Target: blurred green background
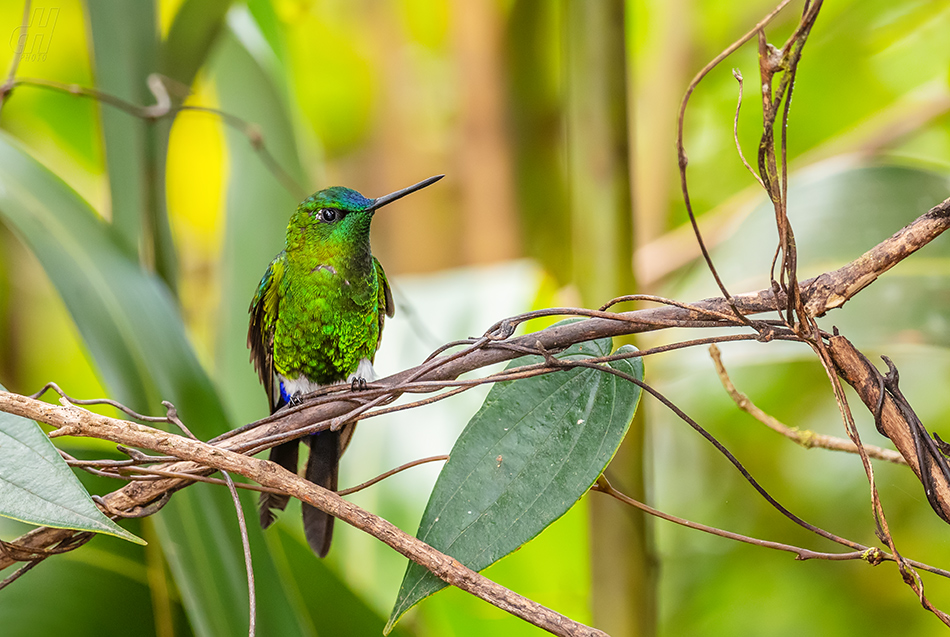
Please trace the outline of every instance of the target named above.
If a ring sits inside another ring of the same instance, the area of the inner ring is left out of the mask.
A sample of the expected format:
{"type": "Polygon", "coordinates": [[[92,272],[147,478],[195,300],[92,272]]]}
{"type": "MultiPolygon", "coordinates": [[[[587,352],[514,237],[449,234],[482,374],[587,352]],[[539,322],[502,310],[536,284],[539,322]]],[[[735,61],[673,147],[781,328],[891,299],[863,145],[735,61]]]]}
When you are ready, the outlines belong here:
{"type": "MultiPolygon", "coordinates": [[[[173,400],[194,432],[205,438],[265,415],[266,405],[245,350],[246,307],[298,201],[318,188],[342,183],[375,197],[441,172],[447,179],[377,216],[372,245],[394,284],[397,308],[375,365],[382,376],[415,364],[441,342],[478,334],[503,316],[542,306],[599,305],[617,293],[652,292],[687,301],[718,293],[698,256],[680,196],[674,145],[677,107],[692,74],[773,8],[771,2],[714,0],[451,0],[138,0],[34,1],[27,50],[16,76],[94,87],[139,105],[153,105],[147,75],[162,72],[173,103],[221,109],[253,125],[228,128],[215,114],[190,110],[151,123],[91,99],[24,85],[6,98],[0,120],[0,384],[26,394],[53,379],[74,397],[114,397],[141,411],[159,412],[161,399],[173,400]],[[268,155],[255,150],[248,136],[262,139],[268,155]]],[[[589,495],[533,542],[485,572],[490,578],[580,621],[622,635],[936,634],[941,625],[923,610],[892,564],[811,562],[650,521],[599,494],[589,495]]],[[[826,2],[800,65],[789,125],[790,207],[803,279],[849,261],[946,197],[950,188],[950,4],[946,0],[826,2]]],[[[151,542],[145,549],[106,537],[43,564],[0,594],[3,635],[228,635],[246,632],[246,589],[234,513],[223,490],[196,484],[153,519],[125,523],[151,542]]],[[[746,46],[709,75],[693,97],[685,126],[692,200],[725,282],[733,293],[765,288],[776,238],[770,209],[736,155],[732,137],[737,67],[747,79],[738,135],[747,157],[754,157],[762,118],[754,47],[746,46]]],[[[810,522],[859,542],[875,544],[866,479],[856,457],[798,448],[740,413],[723,393],[705,350],[649,358],[646,378],[724,442],[780,501],[810,522]]],[[[378,635],[394,599],[406,560],[357,531],[338,525],[334,549],[324,562],[308,552],[293,505],[272,531],[252,531],[262,635],[378,635]]],[[[834,551],[772,511],[713,449],[656,402],[646,399],[627,442],[607,472],[615,486],[668,512],[747,535],[834,551]]],[[[871,358],[887,353],[901,368],[902,388],[928,427],[941,433],[950,411],[950,247],[940,238],[827,318],[871,358]]],[[[725,345],[722,356],[740,390],[791,426],[844,435],[825,375],[806,346],[772,343],[725,345]]],[[[446,452],[485,394],[474,391],[443,403],[362,423],[342,464],[341,485],[353,485],[409,459],[446,452]]],[[[941,567],[950,564],[949,536],[907,468],[878,464],[875,473],[893,535],[902,554],[941,567]]],[[[533,635],[542,632],[454,589],[424,601],[396,627],[401,635],[533,635]]],[[[413,533],[439,468],[427,465],[351,498],[413,533]]],[[[0,0],[0,70],[10,67],[24,10],[20,1],[0,0]]],[[[793,30],[801,3],[794,3],[767,30],[779,45],[793,30]]],[[[109,457],[115,450],[94,441],[61,441],[77,457],[109,457]]],[[[949,582],[925,575],[926,592],[939,608],[950,608],[949,582]]],[[[885,445],[868,414],[855,407],[864,441],[885,445]]],[[[696,336],[681,331],[640,338],[640,348],[696,336]]],[[[91,493],[106,493],[120,485],[82,474],[91,493]]],[[[0,538],[13,539],[27,527],[0,518],[0,538]]]]}

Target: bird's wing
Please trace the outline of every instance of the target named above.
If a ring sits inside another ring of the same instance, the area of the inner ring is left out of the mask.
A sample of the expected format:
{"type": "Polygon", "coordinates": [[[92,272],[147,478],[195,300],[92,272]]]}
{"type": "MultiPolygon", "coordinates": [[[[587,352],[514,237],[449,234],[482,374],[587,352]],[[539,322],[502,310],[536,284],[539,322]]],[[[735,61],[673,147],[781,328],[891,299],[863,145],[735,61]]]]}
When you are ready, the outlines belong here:
{"type": "Polygon", "coordinates": [[[380,283],[378,297],[378,307],[382,326],[383,315],[393,318],[395,311],[395,307],[393,299],[392,292],[385,273],[379,261],[374,256],[373,260],[377,275],[380,283]]]}
{"type": "MultiPolygon", "coordinates": [[[[373,259],[379,283],[378,300],[379,339],[381,340],[385,317],[393,317],[395,312],[395,307],[392,292],[385,273],[379,261],[374,257],[373,259]]],[[[379,342],[377,342],[377,349],[379,346],[379,342]]]]}
{"type": "Polygon", "coordinates": [[[287,255],[282,250],[269,265],[258,287],[249,309],[250,317],[247,344],[251,351],[251,360],[267,393],[270,408],[272,413],[279,407],[280,395],[273,367],[273,339],[278,312],[280,284],[284,274],[287,255]]]}

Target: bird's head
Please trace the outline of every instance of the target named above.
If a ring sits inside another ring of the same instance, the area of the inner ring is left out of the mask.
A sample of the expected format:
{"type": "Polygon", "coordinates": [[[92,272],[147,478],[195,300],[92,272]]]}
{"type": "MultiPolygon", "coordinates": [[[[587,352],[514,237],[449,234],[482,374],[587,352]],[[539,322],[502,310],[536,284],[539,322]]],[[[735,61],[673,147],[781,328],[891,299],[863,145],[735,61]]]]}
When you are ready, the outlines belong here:
{"type": "Polygon", "coordinates": [[[375,212],[383,206],[434,183],[445,175],[437,175],[409,187],[375,199],[365,197],[357,191],[343,187],[330,187],[313,194],[299,205],[288,226],[287,235],[287,249],[292,252],[298,249],[327,249],[335,252],[346,247],[358,249],[364,246],[368,251],[370,225],[375,212]]]}

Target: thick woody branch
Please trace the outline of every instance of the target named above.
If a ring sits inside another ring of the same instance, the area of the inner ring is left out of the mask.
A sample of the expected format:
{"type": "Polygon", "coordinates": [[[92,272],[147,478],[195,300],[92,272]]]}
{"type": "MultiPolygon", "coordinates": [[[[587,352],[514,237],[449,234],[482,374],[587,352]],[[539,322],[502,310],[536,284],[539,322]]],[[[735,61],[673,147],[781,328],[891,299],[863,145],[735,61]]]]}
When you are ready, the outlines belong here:
{"type": "Polygon", "coordinates": [[[820,316],[829,310],[839,307],[902,260],[940,235],[947,227],[950,214],[950,199],[947,199],[857,259],[837,270],[823,274],[805,283],[806,291],[803,295],[807,312],[811,317],[820,316]]]}
{"type": "Polygon", "coordinates": [[[873,414],[879,414],[878,425],[882,433],[890,439],[924,485],[932,485],[932,495],[928,493],[928,497],[937,512],[944,520],[950,520],[950,486],[946,473],[940,470],[940,464],[926,462],[926,456],[918,447],[920,431],[915,437],[914,423],[910,422],[907,414],[903,412],[892,394],[885,390],[884,378],[866,357],[862,354],[843,336],[834,336],[829,341],[828,349],[840,377],[850,385],[873,414]],[[921,469],[921,457],[925,458],[926,476],[921,469]]]}
{"type": "MultiPolygon", "coordinates": [[[[671,306],[616,314],[616,319],[597,318],[551,327],[539,332],[511,338],[454,356],[444,355],[422,365],[379,380],[376,384],[390,389],[394,397],[399,395],[398,387],[407,380],[446,381],[489,365],[513,359],[528,350],[554,352],[576,343],[604,337],[638,333],[673,327],[694,325],[698,322],[721,326],[738,325],[719,318],[711,322],[709,311],[719,315],[734,312],[727,300],[721,297],[699,301],[686,307],[671,306]]],[[[950,226],[950,198],[916,220],[851,263],[839,269],[802,282],[802,300],[810,315],[817,316],[838,307],[894,265],[931,241],[950,226]]],[[[338,400],[309,405],[266,420],[253,428],[244,428],[216,443],[215,448],[232,451],[274,435],[284,434],[315,423],[327,423],[348,413],[360,400],[345,392],[338,400]]],[[[178,478],[133,483],[101,498],[114,511],[135,512],[173,491],[189,485],[190,481],[178,478]]],[[[777,298],[771,289],[732,296],[732,301],[739,312],[747,315],[778,310],[785,307],[786,300],[782,294],[777,298]]],[[[40,527],[15,540],[18,546],[40,550],[51,547],[73,535],[74,531],[40,527]]],[[[207,474],[213,471],[194,462],[181,462],[161,467],[176,472],[207,474]]],[[[0,571],[16,563],[8,556],[0,553],[0,571]]],[[[0,410],[8,409],[0,403],[0,410]]]]}
{"type": "Polygon", "coordinates": [[[95,438],[175,456],[212,469],[240,474],[264,486],[277,489],[316,507],[368,533],[429,570],[441,579],[541,628],[558,635],[606,637],[605,633],[574,621],[495,583],[405,532],[389,522],[343,499],[334,493],[311,483],[273,463],[236,453],[199,441],[172,434],[144,425],[102,416],[74,406],[57,406],[34,399],[6,392],[0,392],[0,402],[4,411],[49,424],[58,429],[57,434],[95,438]]]}

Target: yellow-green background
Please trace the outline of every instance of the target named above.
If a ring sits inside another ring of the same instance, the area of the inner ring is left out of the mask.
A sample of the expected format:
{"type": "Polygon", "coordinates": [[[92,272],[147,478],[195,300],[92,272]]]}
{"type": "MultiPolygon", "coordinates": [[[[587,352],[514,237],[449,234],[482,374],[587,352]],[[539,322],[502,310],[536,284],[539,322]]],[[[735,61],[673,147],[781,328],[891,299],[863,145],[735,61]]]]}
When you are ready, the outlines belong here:
{"type": "MultiPolygon", "coordinates": [[[[580,0],[257,0],[232,3],[219,41],[202,64],[186,103],[241,111],[246,93],[271,99],[276,109],[254,120],[277,159],[294,155],[305,191],[342,183],[373,197],[441,172],[447,179],[376,217],[372,247],[396,285],[399,313],[388,327],[377,367],[383,375],[416,364],[438,343],[479,333],[501,317],[545,305],[600,304],[607,298],[590,298],[602,276],[636,283],[619,291],[662,293],[685,301],[715,294],[684,224],[674,146],[677,107],[691,75],[773,7],[769,2],[629,0],[621,30],[625,38],[626,91],[611,98],[627,108],[628,152],[632,207],[615,210],[636,251],[618,255],[623,272],[592,273],[582,266],[599,245],[584,232],[604,211],[569,198],[573,158],[588,152],[600,119],[572,116],[575,82],[568,63],[578,33],[568,18],[580,0]],[[260,76],[225,77],[241,54],[258,64],[260,76]],[[267,132],[289,122],[289,139],[267,132]]],[[[846,262],[946,197],[950,159],[950,2],[828,0],[805,51],[793,99],[789,130],[791,198],[805,277],[846,262]]],[[[636,514],[592,494],[532,543],[486,572],[489,577],[578,620],[620,635],[936,634],[941,627],[919,604],[891,563],[872,568],[861,562],[796,562],[789,556],[649,521],[647,545],[625,534],[636,514]]],[[[282,188],[235,133],[212,114],[185,112],[174,119],[168,154],[166,203],[180,266],[175,280],[188,335],[236,425],[265,415],[265,401],[243,352],[244,311],[267,260],[247,264],[226,246],[259,238],[273,255],[297,195],[282,188]],[[236,236],[231,188],[278,193],[236,236]],[[237,264],[256,275],[223,285],[237,264]]],[[[146,550],[103,536],[78,551],[50,560],[0,594],[0,632],[6,635],[206,634],[186,611],[152,524],[145,520],[128,526],[152,542],[146,550]]],[[[857,459],[793,446],[737,412],[720,388],[704,351],[646,360],[647,378],[724,442],[780,501],[813,523],[865,544],[875,543],[866,481],[857,459]]],[[[736,155],[731,133],[737,87],[730,70],[739,67],[747,81],[738,135],[748,158],[754,158],[761,118],[754,46],[746,46],[712,73],[694,95],[685,128],[692,196],[732,292],[764,288],[775,239],[761,195],[736,155]]],[[[929,427],[940,432],[948,414],[947,250],[939,240],[829,319],[871,356],[888,353],[901,367],[904,390],[929,427]],[[899,295],[914,288],[927,291],[924,300],[899,295]]],[[[645,443],[622,452],[609,471],[618,485],[637,492],[638,459],[644,463],[649,501],[668,512],[759,537],[833,551],[768,508],[712,448],[648,397],[644,402],[645,443]]],[[[0,229],[0,384],[27,394],[52,379],[76,397],[109,395],[50,279],[16,234],[0,229]]],[[[372,634],[391,608],[405,560],[341,524],[325,570],[306,551],[293,509],[267,539],[275,559],[301,564],[310,580],[293,601],[301,634],[372,634]],[[352,603],[321,604],[332,573],[353,590],[352,603]]],[[[110,194],[99,118],[107,105],[25,86],[6,98],[0,126],[109,219],[110,194]]],[[[843,435],[827,382],[807,349],[770,344],[722,349],[739,388],[787,424],[843,435]]],[[[352,485],[408,459],[446,451],[483,394],[474,394],[428,409],[363,424],[342,466],[342,483],[352,485]]],[[[908,556],[943,567],[950,565],[950,536],[907,469],[876,465],[876,476],[898,547],[908,556]]],[[[410,635],[521,635],[541,632],[454,589],[424,602],[398,626],[410,635]]],[[[60,10],[45,61],[23,61],[17,75],[94,86],[96,77],[85,5],[74,0],[32,4],[60,10]]],[[[353,499],[414,533],[437,469],[429,467],[393,479],[353,499]]],[[[0,70],[8,68],[22,3],[0,0],[0,70]]],[[[768,31],[773,42],[785,41],[802,6],[795,1],[768,31]]],[[[926,592],[939,607],[950,608],[950,587],[940,578],[925,577],[926,592]]],[[[183,3],[158,1],[156,23],[164,38],[183,3]]],[[[70,442],[71,452],[93,458],[111,453],[105,444],[70,442]]],[[[866,441],[883,445],[868,416],[855,406],[866,441]]],[[[12,540],[26,527],[0,519],[0,537],[12,540]]],[[[582,77],[616,73],[617,66],[589,64],[582,77]]],[[[104,494],[118,485],[84,477],[90,491],[104,494]]],[[[246,603],[236,595],[229,612],[244,621],[246,603]]],[[[684,336],[668,334],[639,341],[641,347],[684,336]]],[[[605,251],[617,237],[599,236],[605,251]]]]}

